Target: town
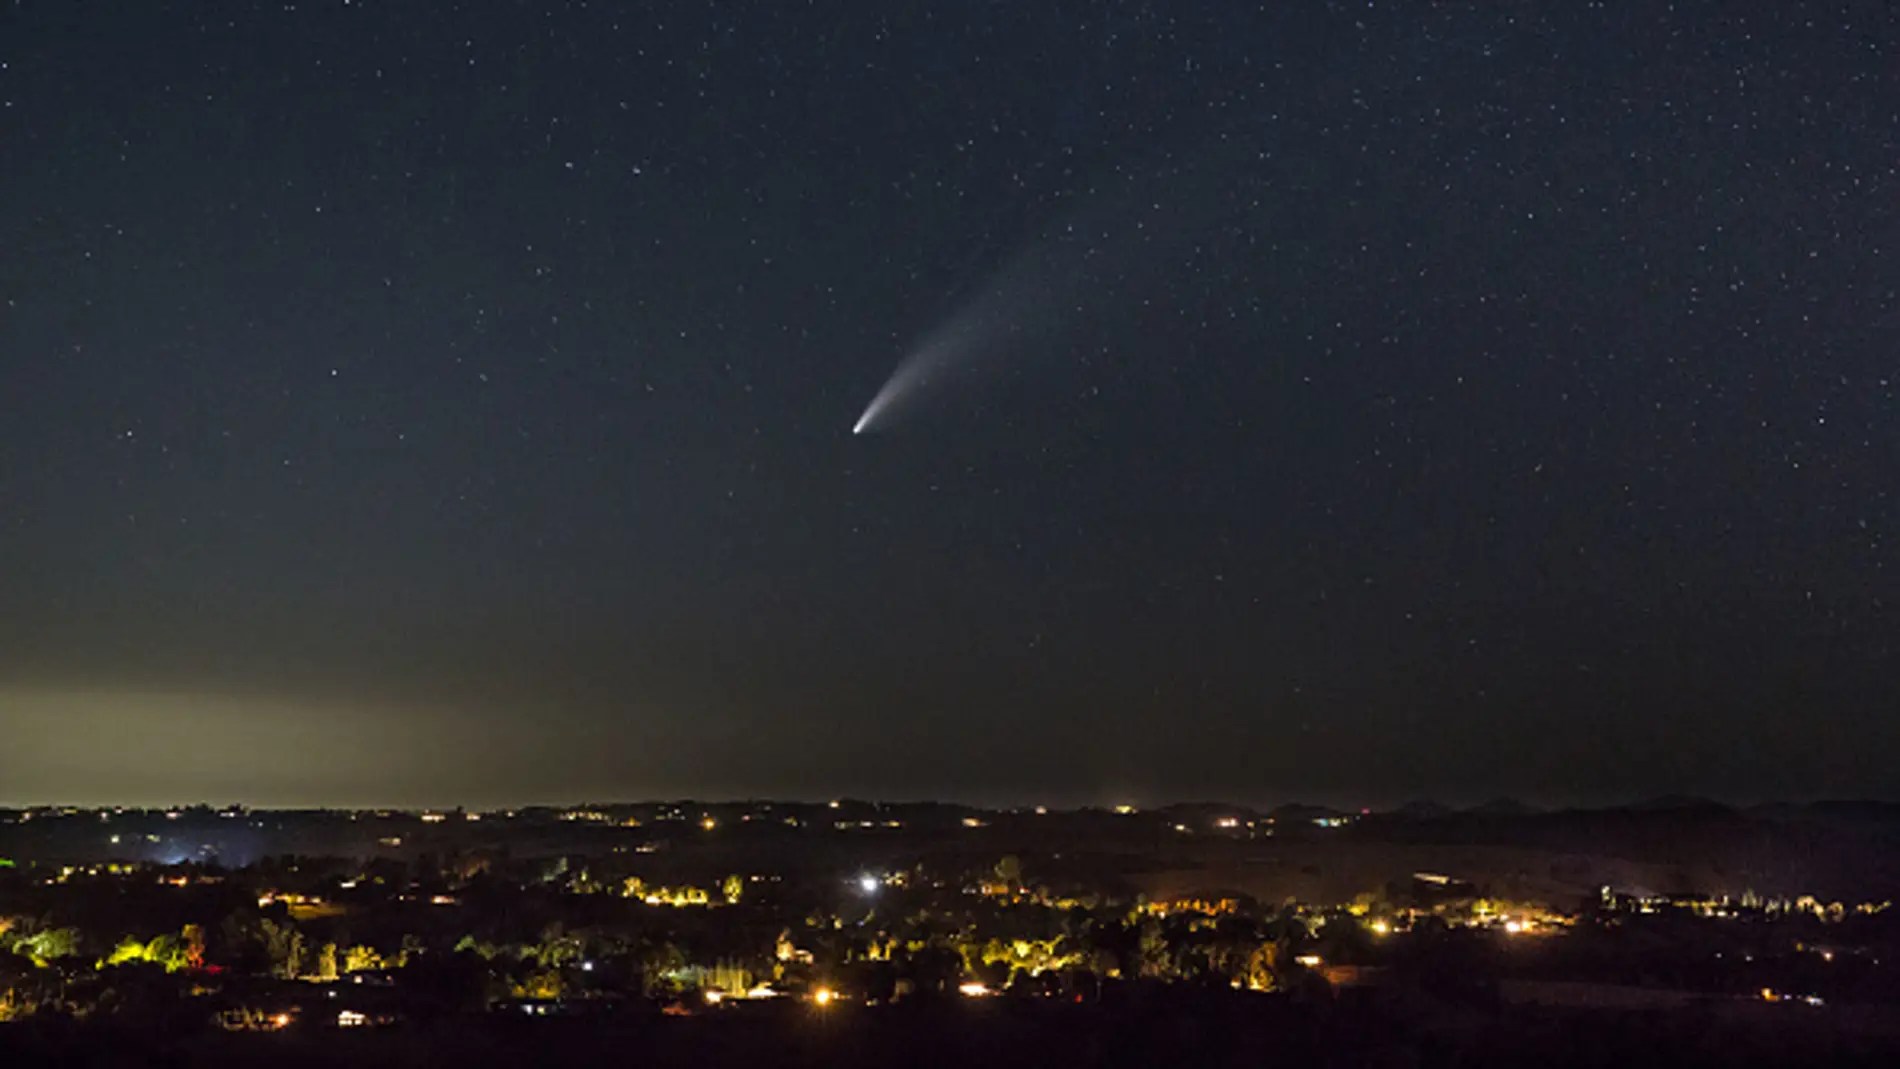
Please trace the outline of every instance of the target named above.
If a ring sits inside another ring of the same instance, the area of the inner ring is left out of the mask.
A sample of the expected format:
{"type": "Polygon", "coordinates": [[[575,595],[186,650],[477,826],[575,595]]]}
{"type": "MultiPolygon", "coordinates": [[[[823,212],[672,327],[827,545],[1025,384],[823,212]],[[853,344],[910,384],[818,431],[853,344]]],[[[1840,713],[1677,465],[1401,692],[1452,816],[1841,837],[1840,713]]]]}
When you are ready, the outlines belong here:
{"type": "Polygon", "coordinates": [[[842,800],[820,803],[660,803],[475,811],[34,808],[0,816],[0,1040],[109,1026],[239,1045],[258,1033],[313,1037],[345,1030],[416,1032],[450,1021],[573,1031],[694,1017],[704,1027],[956,1006],[958,1012],[1084,1013],[1160,999],[1283,1008],[1447,1004],[1495,1014],[1695,1011],[1740,1026],[1828,1030],[1870,1042],[1890,1028],[1900,950],[1891,872],[1849,832],[1886,834],[1885,812],[1752,813],[1705,805],[1549,813],[1503,806],[1462,812],[1424,806],[1374,813],[1289,805],[1266,811],[1215,805],[1003,810],[842,800]],[[1821,840],[1841,854],[1825,885],[1805,889],[1782,878],[1778,850],[1801,852],[1817,870],[1821,840]],[[1565,845],[1575,835],[1600,837],[1598,854],[1565,845]],[[1732,843],[1753,844],[1741,868],[1732,843]]]}

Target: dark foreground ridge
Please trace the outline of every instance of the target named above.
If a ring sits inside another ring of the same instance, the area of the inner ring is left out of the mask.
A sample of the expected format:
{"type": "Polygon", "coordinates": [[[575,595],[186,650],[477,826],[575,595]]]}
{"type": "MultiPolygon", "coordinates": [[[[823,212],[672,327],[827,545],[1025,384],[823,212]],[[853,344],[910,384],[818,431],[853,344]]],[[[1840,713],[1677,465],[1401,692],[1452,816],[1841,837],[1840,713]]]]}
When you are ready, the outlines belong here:
{"type": "Polygon", "coordinates": [[[1209,1067],[1308,1066],[1615,1067],[1890,1066],[1897,1047],[1890,1036],[1867,1037],[1815,1019],[1747,1019],[1699,1009],[1672,1013],[1604,1009],[1488,1008],[1440,1002],[1416,1005],[1348,997],[1322,1002],[1279,996],[1236,996],[1215,992],[1180,992],[1084,1007],[940,1003],[817,1014],[748,1011],[711,1018],[522,1023],[464,1019],[353,1033],[250,1035],[204,1033],[178,1039],[125,1029],[0,1029],[0,1054],[12,1065],[179,1066],[400,1069],[416,1066],[531,1066],[558,1069],[625,1064],[686,1069],[733,1066],[797,1069],[878,1069],[882,1067],[1199,1066],[1209,1067]]]}

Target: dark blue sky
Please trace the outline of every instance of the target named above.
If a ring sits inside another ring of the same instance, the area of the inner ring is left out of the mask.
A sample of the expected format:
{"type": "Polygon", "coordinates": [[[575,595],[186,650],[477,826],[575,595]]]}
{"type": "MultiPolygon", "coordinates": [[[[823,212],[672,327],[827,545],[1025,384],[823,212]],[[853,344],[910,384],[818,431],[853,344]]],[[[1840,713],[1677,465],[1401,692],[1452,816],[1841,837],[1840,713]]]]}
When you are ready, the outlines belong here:
{"type": "Polygon", "coordinates": [[[696,794],[951,796],[980,800],[1616,798],[1680,790],[1744,798],[1900,794],[1895,625],[1900,25],[1888,3],[1454,4],[721,3],[717,4],[21,3],[0,12],[0,640],[0,801],[492,802],[696,794]],[[875,435],[849,429],[901,359],[945,332],[972,340],[875,435]]]}

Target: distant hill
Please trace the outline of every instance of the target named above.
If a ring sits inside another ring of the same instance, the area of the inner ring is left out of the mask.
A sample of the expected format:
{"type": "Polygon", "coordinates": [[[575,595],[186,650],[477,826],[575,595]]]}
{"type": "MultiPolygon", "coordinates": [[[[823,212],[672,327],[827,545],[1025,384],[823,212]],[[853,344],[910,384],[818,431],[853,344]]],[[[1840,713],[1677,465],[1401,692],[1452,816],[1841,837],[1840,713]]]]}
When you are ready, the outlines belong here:
{"type": "Polygon", "coordinates": [[[1518,799],[1509,797],[1500,797],[1488,801],[1466,811],[1471,815],[1484,816],[1511,817],[1531,816],[1543,812],[1540,808],[1531,805],[1518,799]]]}
{"type": "Polygon", "coordinates": [[[1659,796],[1634,803],[1619,808],[1634,812],[1652,813],[1665,812],[1704,812],[1708,813],[1733,812],[1732,808],[1716,801],[1702,797],[1672,794],[1659,796]]]}
{"type": "Polygon", "coordinates": [[[1171,819],[1197,825],[1228,817],[1250,820],[1257,816],[1256,812],[1248,807],[1216,802],[1186,802],[1164,806],[1154,812],[1171,819]]]}

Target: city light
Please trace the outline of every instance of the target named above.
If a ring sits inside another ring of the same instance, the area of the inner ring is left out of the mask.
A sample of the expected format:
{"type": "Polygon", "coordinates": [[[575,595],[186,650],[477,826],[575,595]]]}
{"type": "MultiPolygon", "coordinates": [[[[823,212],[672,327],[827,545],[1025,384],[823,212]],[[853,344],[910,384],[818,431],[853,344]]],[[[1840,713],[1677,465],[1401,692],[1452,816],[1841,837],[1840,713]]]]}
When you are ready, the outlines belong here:
{"type": "Polygon", "coordinates": [[[867,874],[858,877],[857,884],[860,891],[867,895],[876,893],[881,885],[877,877],[867,874]]]}
{"type": "Polygon", "coordinates": [[[958,990],[961,995],[968,997],[984,997],[992,993],[986,985],[978,982],[966,982],[958,985],[958,990]]]}
{"type": "Polygon", "coordinates": [[[835,993],[830,989],[821,987],[814,991],[812,997],[814,1003],[819,1006],[828,1006],[836,997],[835,993]]]}

